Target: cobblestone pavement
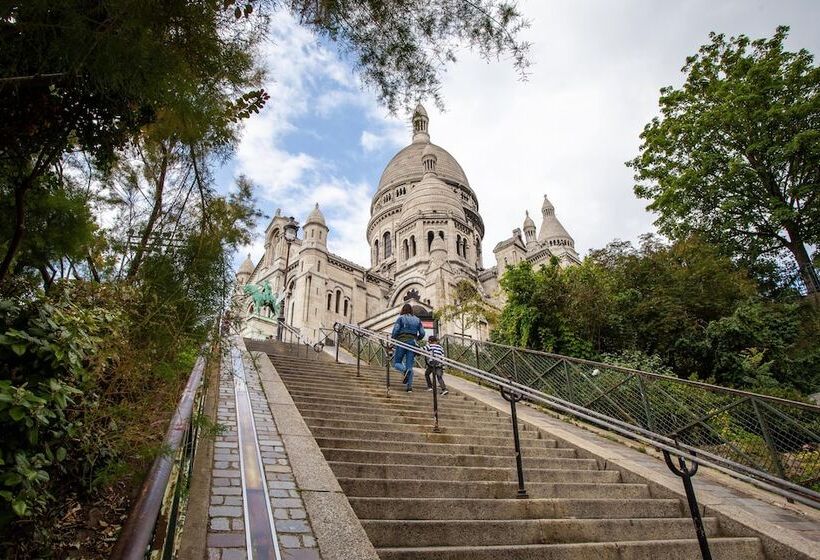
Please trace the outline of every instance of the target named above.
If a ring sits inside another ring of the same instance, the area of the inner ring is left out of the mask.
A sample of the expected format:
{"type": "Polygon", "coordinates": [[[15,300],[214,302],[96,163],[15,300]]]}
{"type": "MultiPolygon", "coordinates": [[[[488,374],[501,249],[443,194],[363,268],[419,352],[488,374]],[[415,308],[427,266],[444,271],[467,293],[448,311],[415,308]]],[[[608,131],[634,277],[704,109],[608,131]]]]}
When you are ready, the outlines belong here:
{"type": "MultiPolygon", "coordinates": [[[[259,377],[249,356],[243,353],[245,372],[256,428],[258,444],[264,467],[278,541],[282,560],[321,560],[321,556],[285,451],[260,384],[259,377]]],[[[223,359],[220,376],[217,422],[224,427],[223,433],[215,438],[207,542],[209,560],[247,560],[244,508],[242,495],[235,398],[230,358],[223,359]]]]}

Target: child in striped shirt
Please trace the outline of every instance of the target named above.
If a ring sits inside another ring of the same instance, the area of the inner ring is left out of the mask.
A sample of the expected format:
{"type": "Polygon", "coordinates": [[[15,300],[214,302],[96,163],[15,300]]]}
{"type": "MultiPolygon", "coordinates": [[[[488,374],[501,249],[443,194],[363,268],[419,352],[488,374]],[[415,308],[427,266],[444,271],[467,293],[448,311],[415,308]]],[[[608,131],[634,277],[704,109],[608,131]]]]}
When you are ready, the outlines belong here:
{"type": "Polygon", "coordinates": [[[432,379],[431,375],[436,374],[437,384],[440,389],[440,394],[445,396],[449,392],[446,387],[443,377],[443,366],[441,359],[444,355],[444,350],[438,343],[438,338],[434,335],[430,335],[425,349],[432,354],[433,358],[428,358],[425,373],[425,378],[428,390],[433,392],[432,379]]]}

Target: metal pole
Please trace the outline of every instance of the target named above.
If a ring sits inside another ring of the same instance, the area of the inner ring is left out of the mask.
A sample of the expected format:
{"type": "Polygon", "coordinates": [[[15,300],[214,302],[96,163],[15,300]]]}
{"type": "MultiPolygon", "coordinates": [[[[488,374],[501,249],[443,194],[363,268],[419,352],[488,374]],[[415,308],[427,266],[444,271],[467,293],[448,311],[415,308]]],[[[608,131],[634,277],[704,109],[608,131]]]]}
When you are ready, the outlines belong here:
{"type": "Polygon", "coordinates": [[[476,362],[475,367],[480,370],[479,361],[479,350],[478,343],[474,341],[475,355],[476,362]]]}
{"type": "Polygon", "coordinates": [[[361,351],[361,334],[357,333],[357,377],[361,376],[360,375],[360,371],[361,351]]]}
{"type": "Polygon", "coordinates": [[[664,449],[663,453],[666,464],[674,474],[682,479],[691,516],[694,524],[702,558],[704,560],[712,560],[707,537],[703,524],[698,504],[691,479],[696,473],[698,469],[698,463],[692,463],[691,467],[687,466],[686,462],[682,457],[678,457],[679,468],[675,466],[668,451],[664,449]]]}
{"type": "MultiPolygon", "coordinates": [[[[289,261],[289,257],[291,242],[287,241],[286,259],[283,282],[283,294],[284,296],[280,305],[277,329],[277,340],[281,342],[283,340],[282,333],[285,320],[285,308],[287,301],[287,282],[289,261]]],[[[291,341],[292,343],[292,336],[291,341]]]]}
{"type": "Polygon", "coordinates": [[[388,350],[388,345],[383,344],[384,357],[385,363],[386,387],[387,397],[390,398],[390,362],[388,350]]]}
{"type": "Polygon", "coordinates": [[[502,397],[510,403],[515,451],[518,485],[517,498],[529,498],[525,488],[523,465],[516,408],[516,402],[520,401],[523,397],[522,393],[508,391],[503,388],[501,390],[502,397]]]}
{"type": "Polygon", "coordinates": [[[335,333],[335,362],[338,363],[339,361],[339,345],[340,339],[338,330],[336,330],[335,333]]]}
{"type": "Polygon", "coordinates": [[[437,374],[436,369],[434,366],[432,369],[432,377],[433,399],[433,403],[434,423],[433,432],[438,433],[441,431],[439,425],[438,402],[437,395],[438,397],[437,384],[437,374]]]}

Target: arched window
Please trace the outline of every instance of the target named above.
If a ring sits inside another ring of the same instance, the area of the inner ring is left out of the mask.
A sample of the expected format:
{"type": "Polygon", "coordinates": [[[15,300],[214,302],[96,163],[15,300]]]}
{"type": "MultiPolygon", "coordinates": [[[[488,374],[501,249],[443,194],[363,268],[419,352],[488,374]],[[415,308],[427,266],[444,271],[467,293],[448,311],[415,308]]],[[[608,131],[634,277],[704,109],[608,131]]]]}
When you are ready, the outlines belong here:
{"type": "Polygon", "coordinates": [[[339,313],[340,306],[341,292],[340,290],[337,290],[335,296],[336,294],[335,305],[335,313],[339,313]]]}
{"type": "Polygon", "coordinates": [[[462,256],[462,240],[460,235],[457,235],[456,242],[457,255],[462,256]]]}
{"type": "Polygon", "coordinates": [[[438,235],[439,233],[439,237],[443,240],[445,239],[445,235],[443,230],[439,230],[438,235]]]}
{"type": "Polygon", "coordinates": [[[343,315],[346,317],[348,313],[348,305],[349,303],[347,299],[344,300],[343,309],[343,315]]]}
{"type": "Polygon", "coordinates": [[[467,239],[463,237],[462,242],[462,255],[466,260],[468,257],[468,252],[467,239]]]}
{"type": "Polygon", "coordinates": [[[431,251],[431,246],[434,238],[434,234],[432,231],[428,231],[427,237],[428,253],[431,251]]]}
{"type": "Polygon", "coordinates": [[[375,241],[374,239],[374,264],[377,264],[379,261],[379,255],[380,257],[379,248],[379,242],[377,238],[375,241]]]}
{"type": "Polygon", "coordinates": [[[417,253],[416,242],[415,237],[414,235],[410,237],[410,250],[411,256],[415,257],[417,253]]]}
{"type": "Polygon", "coordinates": [[[403,242],[403,257],[406,261],[408,259],[410,255],[409,246],[408,240],[405,239],[403,242]]]}
{"type": "Polygon", "coordinates": [[[392,249],[391,236],[389,230],[383,234],[383,244],[384,258],[386,259],[392,255],[392,249]]]}
{"type": "Polygon", "coordinates": [[[328,293],[327,296],[327,310],[329,311],[331,310],[332,302],[332,293],[328,293]]]}

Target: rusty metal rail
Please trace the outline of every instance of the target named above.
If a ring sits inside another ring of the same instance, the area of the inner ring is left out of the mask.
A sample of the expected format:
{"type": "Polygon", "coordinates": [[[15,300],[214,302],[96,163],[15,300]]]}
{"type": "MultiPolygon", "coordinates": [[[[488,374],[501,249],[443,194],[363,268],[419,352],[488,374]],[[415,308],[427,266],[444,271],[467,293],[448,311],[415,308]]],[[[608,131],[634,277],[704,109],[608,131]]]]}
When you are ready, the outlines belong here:
{"type": "Polygon", "coordinates": [[[179,401],[162,444],[162,453],[155,459],[118,539],[111,556],[114,560],[139,560],[149,558],[173,559],[179,537],[178,521],[187,501],[187,494],[196,446],[199,438],[199,426],[195,419],[201,412],[204,405],[203,375],[207,361],[204,350],[195,363],[179,401]]]}

